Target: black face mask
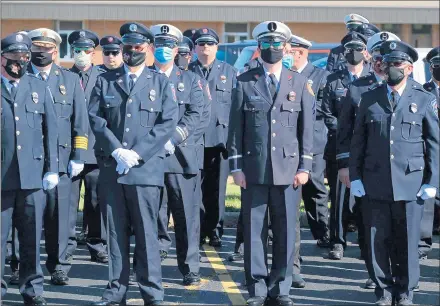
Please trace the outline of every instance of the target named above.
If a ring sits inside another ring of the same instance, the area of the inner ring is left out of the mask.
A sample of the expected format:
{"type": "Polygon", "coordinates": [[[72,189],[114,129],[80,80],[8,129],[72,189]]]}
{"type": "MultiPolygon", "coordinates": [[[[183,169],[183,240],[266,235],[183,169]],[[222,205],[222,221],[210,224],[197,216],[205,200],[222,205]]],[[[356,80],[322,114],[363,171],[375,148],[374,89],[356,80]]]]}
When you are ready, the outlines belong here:
{"type": "Polygon", "coordinates": [[[40,67],[45,67],[49,65],[53,62],[52,57],[52,53],[44,52],[32,52],[31,57],[31,61],[35,66],[40,67]]]}
{"type": "Polygon", "coordinates": [[[282,60],[283,56],[283,49],[279,49],[267,48],[269,49],[265,49],[261,50],[261,57],[263,61],[270,64],[274,64],[282,60]]]}
{"type": "Polygon", "coordinates": [[[403,80],[405,76],[404,71],[404,69],[398,68],[392,66],[387,68],[386,68],[385,72],[387,75],[387,84],[391,86],[395,86],[401,83],[403,80]]]}
{"type": "Polygon", "coordinates": [[[345,54],[345,57],[348,63],[352,65],[357,65],[363,61],[365,59],[363,53],[362,53],[358,51],[354,51],[345,54]]]}
{"type": "Polygon", "coordinates": [[[186,70],[188,67],[189,63],[188,59],[183,56],[179,54],[177,54],[174,60],[175,65],[182,69],[186,70]]]}
{"type": "Polygon", "coordinates": [[[123,59],[124,63],[131,67],[135,67],[140,65],[144,63],[146,55],[146,53],[144,52],[140,52],[131,50],[131,47],[128,47],[124,46],[123,49],[123,59]]]}
{"type": "Polygon", "coordinates": [[[436,81],[440,81],[440,67],[436,68],[433,68],[433,72],[432,73],[433,77],[436,81]]]}
{"type": "Polygon", "coordinates": [[[15,60],[7,59],[6,66],[4,66],[5,71],[12,77],[17,79],[22,77],[26,72],[28,64],[28,62],[23,60],[15,60]],[[11,70],[17,65],[19,66],[18,72],[16,73],[11,70]]]}

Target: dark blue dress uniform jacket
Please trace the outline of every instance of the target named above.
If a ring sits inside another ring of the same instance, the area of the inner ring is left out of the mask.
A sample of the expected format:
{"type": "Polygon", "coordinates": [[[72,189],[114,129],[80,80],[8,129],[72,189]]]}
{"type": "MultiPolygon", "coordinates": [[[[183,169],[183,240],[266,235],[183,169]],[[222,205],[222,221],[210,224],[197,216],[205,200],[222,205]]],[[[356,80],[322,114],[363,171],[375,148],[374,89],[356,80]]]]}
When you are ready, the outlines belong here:
{"type": "Polygon", "coordinates": [[[439,126],[436,100],[434,96],[423,89],[421,84],[409,79],[394,111],[391,108],[388,98],[388,90],[386,84],[366,92],[362,96],[358,113],[355,123],[354,134],[351,142],[350,159],[349,164],[350,180],[362,180],[366,193],[370,198],[391,201],[414,201],[422,184],[428,184],[434,187],[439,188],[439,126]]]}
{"type": "Polygon", "coordinates": [[[294,177],[298,169],[312,170],[313,130],[313,114],[314,96],[307,79],[298,73],[287,69],[283,67],[280,79],[279,89],[274,102],[270,95],[263,66],[248,71],[238,76],[231,109],[228,151],[231,171],[240,169],[244,172],[248,184],[288,185],[293,184],[294,177]]]}
{"type": "MultiPolygon", "coordinates": [[[[86,154],[88,143],[88,133],[89,125],[88,114],[86,106],[84,93],[80,84],[78,75],[68,70],[53,64],[48,77],[46,84],[49,88],[52,96],[55,113],[57,117],[58,133],[58,143],[59,173],[67,173],[69,160],[79,160],[85,162],[86,154]]],[[[33,73],[32,66],[29,66],[28,72],[33,73]]]]}
{"type": "Polygon", "coordinates": [[[367,91],[374,89],[377,85],[377,79],[374,73],[370,72],[369,74],[352,82],[347,91],[346,95],[343,99],[342,106],[338,120],[337,129],[337,139],[336,158],[339,169],[344,168],[348,168],[348,164],[350,149],[350,145],[353,132],[356,114],[358,109],[362,94],[367,91]]]}
{"type": "MultiPolygon", "coordinates": [[[[231,106],[232,90],[235,85],[237,72],[234,67],[226,63],[216,59],[213,63],[207,81],[212,99],[210,123],[205,133],[205,147],[221,147],[226,148],[228,134],[229,120],[229,114],[231,106]]],[[[197,74],[202,78],[204,77],[198,61],[190,62],[188,69],[189,70],[197,74]]]]}
{"type": "Polygon", "coordinates": [[[29,189],[41,189],[44,173],[49,172],[58,173],[57,150],[57,124],[51,97],[46,83],[29,74],[25,74],[19,81],[16,96],[13,97],[1,80],[2,87],[1,92],[2,96],[1,105],[1,172],[2,190],[29,189]]]}
{"type": "Polygon", "coordinates": [[[115,171],[117,163],[111,155],[116,148],[133,149],[142,159],[139,165],[134,167],[125,175],[119,176],[118,183],[132,185],[144,185],[163,186],[165,166],[164,162],[165,154],[164,145],[172,137],[176,130],[178,114],[178,106],[173,94],[172,86],[166,77],[151,71],[146,66],[130,92],[128,75],[119,71],[110,71],[98,77],[95,88],[91,96],[89,110],[90,124],[96,138],[95,150],[99,163],[102,179],[108,171],[115,171]]]}

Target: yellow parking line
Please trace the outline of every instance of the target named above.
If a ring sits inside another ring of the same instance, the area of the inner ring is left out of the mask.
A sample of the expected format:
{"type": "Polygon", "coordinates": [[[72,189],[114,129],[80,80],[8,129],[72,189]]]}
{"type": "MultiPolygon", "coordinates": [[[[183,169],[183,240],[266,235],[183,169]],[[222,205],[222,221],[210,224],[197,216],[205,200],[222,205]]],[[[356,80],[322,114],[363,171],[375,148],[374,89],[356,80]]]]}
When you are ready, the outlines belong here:
{"type": "Polygon", "coordinates": [[[203,248],[208,259],[210,264],[217,274],[220,281],[224,290],[227,294],[229,298],[233,305],[245,305],[246,301],[240,291],[236,283],[232,279],[221,259],[216,251],[213,247],[204,245],[203,248]]]}

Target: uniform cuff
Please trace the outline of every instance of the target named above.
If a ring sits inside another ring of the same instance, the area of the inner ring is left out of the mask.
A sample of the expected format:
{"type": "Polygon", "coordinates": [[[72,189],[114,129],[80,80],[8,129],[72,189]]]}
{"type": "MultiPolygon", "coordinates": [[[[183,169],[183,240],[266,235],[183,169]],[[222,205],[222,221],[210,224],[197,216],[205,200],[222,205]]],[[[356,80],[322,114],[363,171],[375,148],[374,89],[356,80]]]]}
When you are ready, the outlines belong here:
{"type": "Polygon", "coordinates": [[[232,172],[230,173],[237,171],[241,171],[242,167],[242,155],[234,155],[228,157],[230,169],[234,169],[230,171],[232,172]]]}
{"type": "Polygon", "coordinates": [[[176,126],[175,132],[174,132],[172,137],[173,143],[173,144],[178,145],[187,139],[189,134],[187,128],[185,127],[176,126]]]}

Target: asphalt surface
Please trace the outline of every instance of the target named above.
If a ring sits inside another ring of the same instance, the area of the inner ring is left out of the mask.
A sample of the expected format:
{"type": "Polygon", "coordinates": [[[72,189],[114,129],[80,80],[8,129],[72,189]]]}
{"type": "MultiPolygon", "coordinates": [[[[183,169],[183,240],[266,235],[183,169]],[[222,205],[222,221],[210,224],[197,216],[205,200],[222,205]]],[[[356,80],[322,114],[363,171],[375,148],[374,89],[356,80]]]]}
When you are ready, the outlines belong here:
{"type": "MultiPolygon", "coordinates": [[[[292,289],[290,293],[296,305],[370,305],[375,303],[374,291],[362,288],[367,278],[367,274],[364,263],[359,259],[360,253],[356,243],[356,233],[349,233],[348,239],[352,244],[348,246],[343,260],[335,261],[327,259],[327,249],[318,248],[309,230],[304,228],[302,234],[301,254],[303,259],[302,268],[302,274],[307,283],[306,289],[292,289]]],[[[177,269],[175,251],[173,247],[169,256],[163,263],[163,281],[165,289],[165,302],[170,305],[243,305],[248,297],[244,282],[243,262],[230,263],[226,259],[233,249],[235,238],[235,228],[228,228],[225,232],[223,247],[216,250],[205,245],[202,255],[201,269],[202,281],[201,286],[185,288],[182,284],[182,277],[177,269]]],[[[108,271],[107,266],[90,262],[90,256],[85,246],[80,246],[75,255],[73,266],[70,273],[70,284],[66,286],[54,286],[50,284],[50,278],[44,266],[46,257],[43,246],[41,259],[45,273],[45,290],[44,295],[49,305],[87,305],[90,301],[99,300],[107,282],[108,271]]],[[[415,294],[414,303],[422,305],[440,305],[440,268],[439,236],[434,236],[434,242],[433,251],[429,254],[429,259],[421,262],[420,292],[415,294]]],[[[1,305],[22,305],[22,299],[16,286],[11,286],[1,305]]],[[[127,305],[144,305],[136,284],[132,284],[127,297],[127,305]]],[[[9,267],[6,271],[5,280],[9,279],[10,272],[9,267]]],[[[131,253],[135,245],[131,244],[131,253]]]]}

